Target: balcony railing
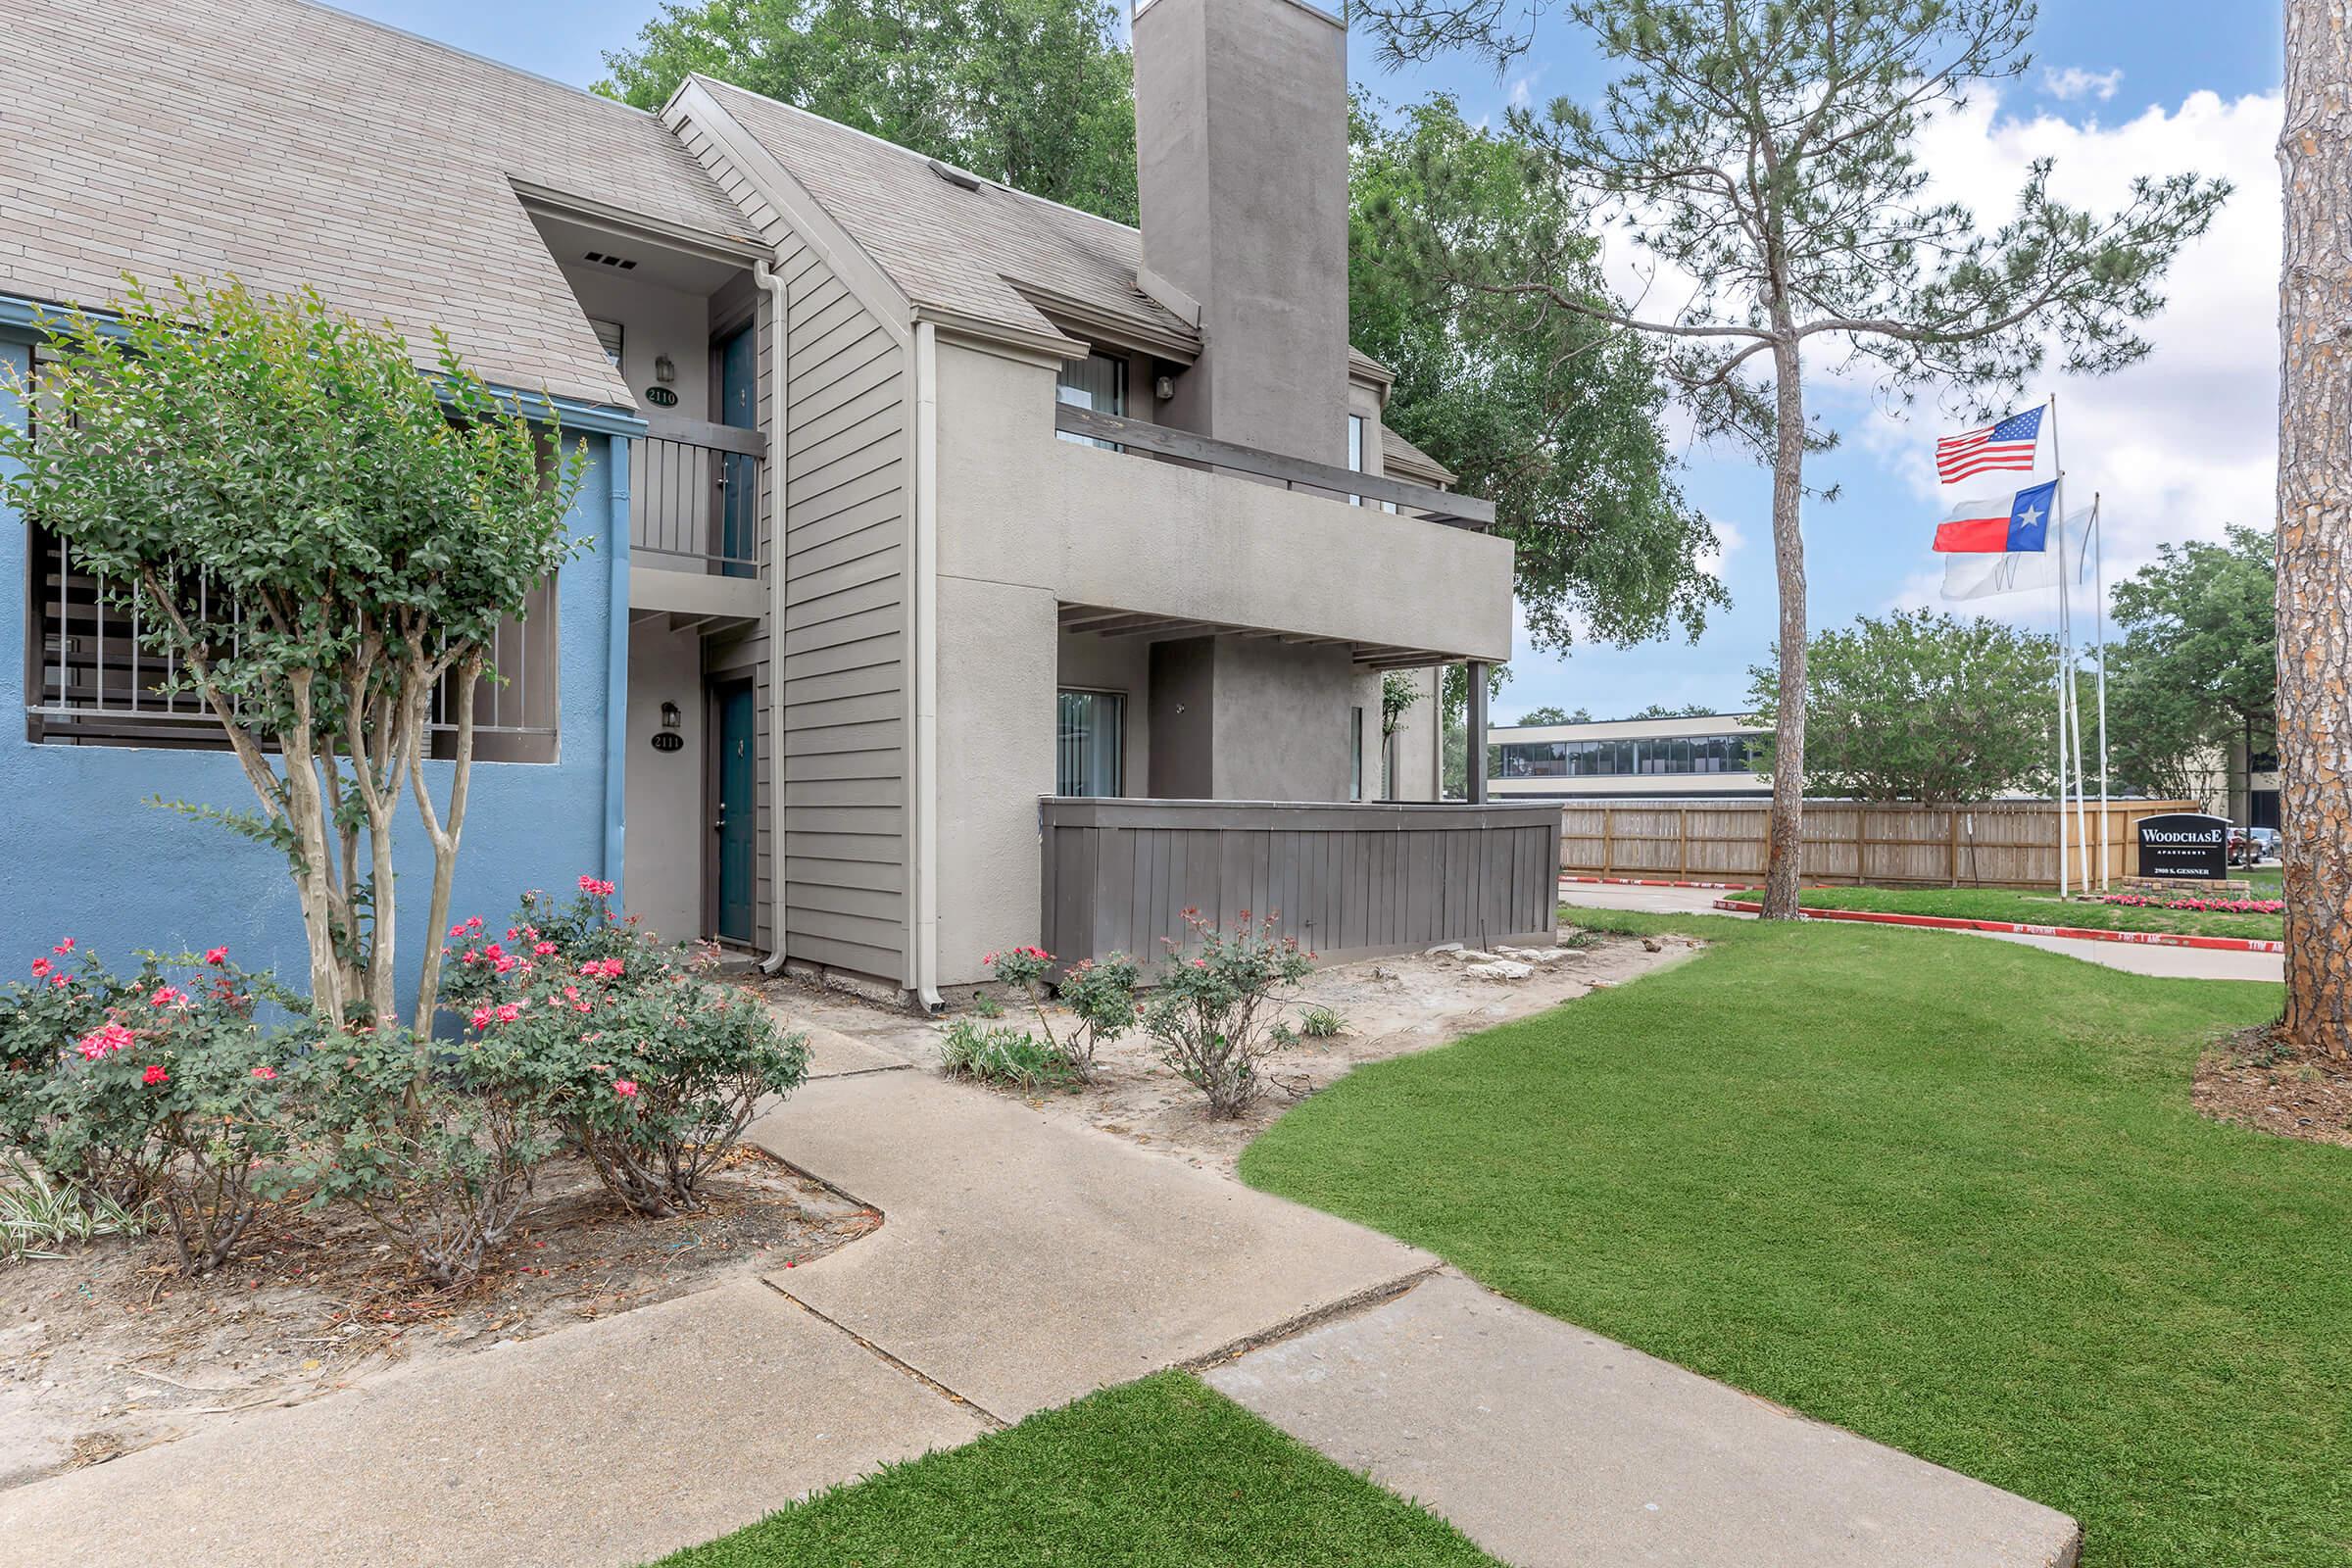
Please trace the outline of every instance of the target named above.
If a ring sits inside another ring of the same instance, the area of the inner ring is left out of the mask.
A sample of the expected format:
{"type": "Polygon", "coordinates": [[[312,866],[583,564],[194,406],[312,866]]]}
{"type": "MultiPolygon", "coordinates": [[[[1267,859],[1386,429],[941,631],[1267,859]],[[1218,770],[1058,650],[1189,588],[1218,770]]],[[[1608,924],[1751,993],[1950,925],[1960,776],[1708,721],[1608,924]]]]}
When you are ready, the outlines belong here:
{"type": "Polygon", "coordinates": [[[1481,531],[1494,524],[1495,509],[1494,502],[1404,481],[1267,452],[1147,421],[1106,415],[1067,404],[1055,405],[1055,430],[1162,460],[1236,471],[1294,490],[1307,490],[1337,499],[1357,498],[1365,504],[1382,503],[1430,521],[1481,531]]]}
{"type": "Polygon", "coordinates": [[[702,422],[678,433],[635,438],[630,443],[630,551],[652,568],[746,577],[757,576],[760,471],[767,443],[757,430],[702,422]]]}
{"type": "Polygon", "coordinates": [[[1557,802],[1473,806],[1384,803],[1292,803],[1045,798],[1038,808],[1042,834],[1041,941],[1066,964],[1115,952],[1150,956],[1193,940],[1182,911],[1192,909],[1233,930],[1246,910],[1327,958],[1366,956],[1452,942],[1483,948],[1498,942],[1548,942],[1555,924],[1562,818],[1557,802]]]}

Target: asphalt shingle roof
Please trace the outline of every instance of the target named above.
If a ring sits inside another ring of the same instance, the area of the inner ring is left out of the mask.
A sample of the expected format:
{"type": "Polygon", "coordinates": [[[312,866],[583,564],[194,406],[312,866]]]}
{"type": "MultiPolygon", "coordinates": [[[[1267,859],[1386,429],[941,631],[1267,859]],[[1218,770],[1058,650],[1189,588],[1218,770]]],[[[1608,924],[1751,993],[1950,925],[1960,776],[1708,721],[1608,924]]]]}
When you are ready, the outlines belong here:
{"type": "Polygon", "coordinates": [[[632,403],[509,182],[514,178],[730,239],[755,239],[743,218],[656,117],[322,7],[283,0],[0,0],[0,293],[97,307],[119,294],[123,270],[158,285],[175,274],[220,280],[232,272],[261,292],[315,285],[332,306],[367,319],[387,318],[430,357],[430,327],[440,325],[473,368],[495,383],[624,407],[632,403]]]}
{"type": "Polygon", "coordinates": [[[708,76],[699,78],[722,108],[797,179],[912,302],[963,315],[980,322],[1035,334],[1054,327],[1015,286],[1015,282],[1083,302],[1097,311],[1163,336],[1193,339],[1191,327],[1136,287],[1139,234],[1124,225],[988,182],[971,191],[941,177],[923,155],[708,76]]]}

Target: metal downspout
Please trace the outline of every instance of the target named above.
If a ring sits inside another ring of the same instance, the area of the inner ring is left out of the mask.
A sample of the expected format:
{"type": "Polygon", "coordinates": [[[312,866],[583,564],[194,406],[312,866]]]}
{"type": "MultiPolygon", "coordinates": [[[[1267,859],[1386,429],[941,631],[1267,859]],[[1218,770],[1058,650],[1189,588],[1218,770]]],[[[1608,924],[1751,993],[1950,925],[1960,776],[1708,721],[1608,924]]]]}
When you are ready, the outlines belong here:
{"type": "Polygon", "coordinates": [[[771,319],[767,345],[770,361],[770,401],[767,430],[767,485],[771,503],[767,520],[769,589],[767,638],[771,710],[769,771],[770,819],[773,951],[760,965],[764,973],[775,974],[785,965],[788,897],[783,816],[786,812],[782,752],[785,742],[784,630],[787,587],[784,551],[786,483],[785,407],[788,389],[786,283],[767,261],[755,263],[755,281],[769,299],[771,319]]]}
{"type": "Polygon", "coordinates": [[[603,878],[622,889],[625,856],[625,780],[627,722],[627,679],[630,638],[629,600],[630,552],[630,440],[625,435],[608,435],[610,570],[604,852],[603,878]]]}
{"type": "Polygon", "coordinates": [[[910,785],[913,810],[915,998],[921,1009],[935,1014],[946,1005],[937,989],[938,903],[937,637],[937,342],[934,324],[917,322],[914,341],[915,463],[913,493],[913,730],[910,785]]]}

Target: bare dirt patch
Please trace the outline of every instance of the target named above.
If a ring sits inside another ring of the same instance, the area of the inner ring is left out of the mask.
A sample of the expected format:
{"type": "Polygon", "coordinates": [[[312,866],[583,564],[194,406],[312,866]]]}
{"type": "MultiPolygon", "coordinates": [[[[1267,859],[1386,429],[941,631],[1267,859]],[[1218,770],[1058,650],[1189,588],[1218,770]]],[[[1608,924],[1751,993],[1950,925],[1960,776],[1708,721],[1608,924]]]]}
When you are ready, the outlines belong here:
{"type": "MultiPolygon", "coordinates": [[[[1699,945],[1683,937],[1634,938],[1587,933],[1570,955],[1530,967],[1524,979],[1485,978],[1471,971],[1484,955],[1422,954],[1334,965],[1314,971],[1279,1009],[1295,1030],[1307,1009],[1321,1005],[1339,1012],[1347,1026],[1335,1039],[1299,1039],[1268,1062],[1271,1084],[1239,1118],[1210,1120],[1200,1094],[1158,1061],[1149,1037],[1138,1031],[1101,1048],[1093,1083],[1019,1099],[1199,1166],[1233,1175],[1243,1149],[1293,1104],[1335,1082],[1358,1064],[1431,1049],[1652,971],[1690,955],[1699,945]]],[[[883,1058],[936,1071],[941,1024],[794,980],[768,982],[763,989],[810,1037],[822,1072],[830,1037],[848,1037],[849,1049],[834,1048],[846,1066],[883,1058]]],[[[992,985],[1006,1025],[1036,1029],[1025,1003],[992,985]]],[[[1054,1030],[1066,1039],[1069,1018],[1054,1009],[1054,1030]]],[[[970,1015],[968,1002],[951,1009],[948,1018],[970,1015]]]]}
{"type": "Polygon", "coordinates": [[[833,1250],[872,1229],[881,1217],[744,1146],[712,1182],[704,1210],[660,1222],[624,1216],[579,1162],[557,1160],[538,1179],[538,1210],[467,1287],[439,1293],[417,1284],[358,1215],[309,1216],[287,1205],[268,1212],[247,1251],[221,1271],[191,1281],[173,1275],[168,1238],[102,1242],[63,1257],[0,1264],[0,1488],[174,1440],[237,1409],[307,1402],[397,1365],[456,1357],[707,1288],[728,1274],[798,1263],[833,1250]]]}
{"type": "Polygon", "coordinates": [[[2204,1054],[2195,1071],[2193,1095],[2197,1110],[2216,1120],[2250,1127],[2280,1136],[2352,1147],[2352,1067],[2331,1058],[2308,1056],[2266,1026],[2231,1035],[2204,1054]]]}

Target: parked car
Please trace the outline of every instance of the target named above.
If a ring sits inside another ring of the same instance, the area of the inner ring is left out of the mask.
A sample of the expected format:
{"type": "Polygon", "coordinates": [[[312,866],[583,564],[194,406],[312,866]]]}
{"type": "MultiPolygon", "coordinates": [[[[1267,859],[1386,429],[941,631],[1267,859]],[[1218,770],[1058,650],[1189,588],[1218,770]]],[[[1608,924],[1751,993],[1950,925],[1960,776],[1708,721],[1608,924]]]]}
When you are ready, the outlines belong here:
{"type": "Polygon", "coordinates": [[[2251,858],[2246,863],[2255,864],[2278,858],[2280,853],[2281,835],[2277,828],[2254,827],[2244,830],[2251,841],[2251,858]]]}

